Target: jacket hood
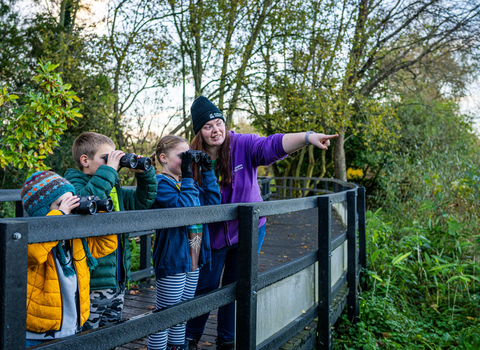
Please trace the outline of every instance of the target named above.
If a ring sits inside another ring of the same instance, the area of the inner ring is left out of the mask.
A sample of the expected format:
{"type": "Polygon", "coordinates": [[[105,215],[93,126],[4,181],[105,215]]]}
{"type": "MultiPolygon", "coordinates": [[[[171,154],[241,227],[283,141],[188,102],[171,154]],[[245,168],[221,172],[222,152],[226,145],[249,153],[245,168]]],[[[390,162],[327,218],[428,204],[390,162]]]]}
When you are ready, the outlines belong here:
{"type": "Polygon", "coordinates": [[[170,179],[166,176],[162,174],[157,174],[156,177],[158,183],[164,182],[168,184],[173,188],[176,188],[178,191],[178,189],[174,183],[173,183],[172,179],[170,179]]]}

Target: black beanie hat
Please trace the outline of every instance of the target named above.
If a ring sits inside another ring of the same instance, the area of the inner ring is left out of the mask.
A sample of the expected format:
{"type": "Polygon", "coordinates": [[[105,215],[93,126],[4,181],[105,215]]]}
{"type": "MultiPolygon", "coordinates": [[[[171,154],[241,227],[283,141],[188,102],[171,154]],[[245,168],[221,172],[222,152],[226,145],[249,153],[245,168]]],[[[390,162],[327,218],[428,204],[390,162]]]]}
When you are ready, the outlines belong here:
{"type": "Polygon", "coordinates": [[[203,96],[199,96],[193,103],[191,107],[191,113],[194,133],[197,134],[204,124],[213,119],[218,118],[222,119],[225,123],[225,120],[221,111],[207,98],[203,96]]]}

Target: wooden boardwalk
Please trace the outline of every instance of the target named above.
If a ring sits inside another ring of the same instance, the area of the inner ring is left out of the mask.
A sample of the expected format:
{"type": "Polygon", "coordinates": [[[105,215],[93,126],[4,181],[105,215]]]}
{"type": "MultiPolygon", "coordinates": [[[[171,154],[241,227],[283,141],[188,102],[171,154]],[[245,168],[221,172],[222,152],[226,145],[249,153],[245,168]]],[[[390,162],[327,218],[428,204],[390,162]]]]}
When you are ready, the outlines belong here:
{"type": "MultiPolygon", "coordinates": [[[[259,273],[300,257],[304,254],[317,249],[317,208],[309,210],[269,217],[267,221],[267,228],[266,237],[259,258],[259,273]]],[[[155,309],[155,283],[154,278],[139,284],[137,289],[131,289],[126,292],[125,303],[123,318],[127,319],[155,309]]],[[[217,320],[217,310],[211,312],[204,335],[199,343],[199,347],[206,350],[215,349],[215,344],[217,320]]],[[[133,349],[147,349],[148,338],[145,338],[125,345],[120,350],[133,349]]],[[[345,229],[337,215],[333,215],[333,221],[332,238],[339,234],[345,229]]]]}

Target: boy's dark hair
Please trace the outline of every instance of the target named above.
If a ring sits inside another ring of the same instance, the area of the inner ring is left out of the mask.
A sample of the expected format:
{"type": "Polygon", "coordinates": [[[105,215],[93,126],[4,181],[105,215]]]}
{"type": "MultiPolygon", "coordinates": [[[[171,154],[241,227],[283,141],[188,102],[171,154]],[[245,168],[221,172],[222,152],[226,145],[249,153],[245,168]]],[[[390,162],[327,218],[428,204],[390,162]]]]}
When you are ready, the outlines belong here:
{"type": "Polygon", "coordinates": [[[93,159],[95,154],[102,145],[107,144],[112,145],[115,149],[115,143],[108,137],[104,135],[93,132],[84,132],[77,137],[74,142],[72,148],[72,154],[75,162],[79,169],[83,171],[83,167],[80,162],[80,157],[85,154],[88,158],[93,159]]]}

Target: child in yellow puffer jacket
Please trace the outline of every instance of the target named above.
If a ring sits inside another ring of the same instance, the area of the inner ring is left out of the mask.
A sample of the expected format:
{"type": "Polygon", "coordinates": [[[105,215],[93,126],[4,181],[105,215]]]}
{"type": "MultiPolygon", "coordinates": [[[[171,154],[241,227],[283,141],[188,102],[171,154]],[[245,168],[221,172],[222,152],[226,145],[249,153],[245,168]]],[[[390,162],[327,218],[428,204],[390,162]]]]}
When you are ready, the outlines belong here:
{"type": "MultiPolygon", "coordinates": [[[[115,234],[107,236],[75,239],[65,241],[30,244],[28,248],[27,309],[27,318],[26,347],[33,346],[51,340],[70,336],[80,331],[84,323],[89,318],[90,300],[90,270],[96,267],[96,259],[109,254],[117,248],[117,239],[115,234]]],[[[73,209],[79,206],[79,198],[75,195],[75,189],[68,181],[57,174],[49,171],[44,171],[35,173],[26,180],[21,192],[24,209],[31,216],[69,215],[73,209]]]]}

